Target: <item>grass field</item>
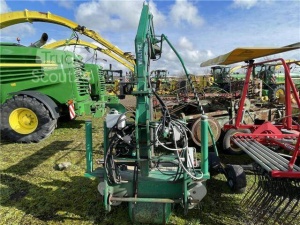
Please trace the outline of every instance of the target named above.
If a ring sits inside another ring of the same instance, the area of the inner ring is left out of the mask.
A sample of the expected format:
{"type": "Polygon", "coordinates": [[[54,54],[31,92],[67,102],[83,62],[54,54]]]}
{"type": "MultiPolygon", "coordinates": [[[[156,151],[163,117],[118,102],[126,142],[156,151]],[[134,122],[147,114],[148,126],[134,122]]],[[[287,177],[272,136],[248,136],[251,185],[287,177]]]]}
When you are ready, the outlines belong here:
{"type": "MultiPolygon", "coordinates": [[[[85,121],[88,117],[79,117],[73,122],[60,122],[58,127],[50,137],[39,143],[25,144],[18,144],[2,141],[1,146],[1,190],[0,224],[10,225],[21,224],[73,224],[131,224],[128,214],[128,206],[124,203],[120,206],[114,207],[109,214],[104,211],[102,199],[97,189],[98,180],[84,177],[85,167],[85,121]],[[57,170],[56,164],[67,162],[72,164],[65,170],[57,170]]],[[[246,194],[234,194],[229,190],[224,175],[218,174],[207,182],[208,194],[197,208],[189,211],[185,216],[182,207],[175,206],[168,224],[242,224],[253,224],[249,213],[240,203],[246,194]]],[[[93,148],[95,152],[94,160],[101,158],[102,148],[102,120],[93,119],[93,148]]],[[[229,163],[250,162],[249,157],[229,156],[225,155],[221,158],[229,163]]],[[[246,193],[253,181],[253,176],[250,172],[247,176],[248,185],[246,193]]]]}

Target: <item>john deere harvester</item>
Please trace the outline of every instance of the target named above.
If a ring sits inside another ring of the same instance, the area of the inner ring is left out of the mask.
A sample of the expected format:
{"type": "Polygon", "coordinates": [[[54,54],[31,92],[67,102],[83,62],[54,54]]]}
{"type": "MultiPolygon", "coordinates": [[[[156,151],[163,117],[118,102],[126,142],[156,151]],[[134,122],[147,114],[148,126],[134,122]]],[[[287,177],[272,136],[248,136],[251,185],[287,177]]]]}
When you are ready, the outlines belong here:
{"type": "MultiPolygon", "coordinates": [[[[14,141],[21,142],[37,142],[50,135],[56,126],[58,117],[65,114],[69,114],[72,119],[75,115],[92,114],[96,117],[104,114],[105,103],[97,100],[103,97],[98,95],[103,90],[97,89],[93,94],[89,83],[89,77],[86,76],[85,69],[89,70],[82,62],[80,58],[73,53],[65,51],[38,48],[46,43],[46,33],[41,39],[29,47],[22,46],[18,44],[4,43],[1,44],[1,62],[0,66],[1,72],[0,76],[1,88],[1,135],[9,138],[14,141]],[[92,101],[91,95],[96,96],[96,100],[92,101]]],[[[63,17],[47,12],[41,12],[25,10],[0,14],[0,29],[20,23],[31,22],[46,22],[68,27],[75,33],[77,32],[91,38],[102,45],[104,47],[95,47],[101,52],[108,55],[129,68],[132,71],[134,67],[134,61],[132,55],[128,54],[106,40],[98,33],[63,17]]],[[[100,70],[93,65],[93,71],[100,70]]],[[[113,102],[109,102],[113,106],[113,102]]]]}
{"type": "Polygon", "coordinates": [[[85,66],[80,57],[71,52],[58,50],[36,48],[41,46],[40,41],[46,42],[47,37],[45,33],[41,40],[35,45],[27,47],[12,43],[1,43],[1,52],[0,75],[1,93],[0,97],[1,105],[1,135],[17,142],[37,142],[50,135],[57,125],[57,119],[61,116],[66,115],[72,119],[77,115],[89,115],[100,116],[104,115],[105,110],[105,106],[104,102],[92,100],[90,94],[89,81],[85,74],[85,66]]]}

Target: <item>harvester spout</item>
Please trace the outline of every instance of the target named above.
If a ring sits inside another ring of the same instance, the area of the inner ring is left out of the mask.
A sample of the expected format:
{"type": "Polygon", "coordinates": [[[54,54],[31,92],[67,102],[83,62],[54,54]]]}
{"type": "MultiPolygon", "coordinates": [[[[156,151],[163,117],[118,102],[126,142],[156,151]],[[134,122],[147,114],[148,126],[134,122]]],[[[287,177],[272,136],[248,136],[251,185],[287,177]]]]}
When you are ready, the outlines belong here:
{"type": "Polygon", "coordinates": [[[36,41],[36,42],[31,44],[30,47],[35,47],[39,48],[44,45],[45,45],[48,39],[48,35],[47,33],[43,33],[40,39],[41,40],[36,41]]]}

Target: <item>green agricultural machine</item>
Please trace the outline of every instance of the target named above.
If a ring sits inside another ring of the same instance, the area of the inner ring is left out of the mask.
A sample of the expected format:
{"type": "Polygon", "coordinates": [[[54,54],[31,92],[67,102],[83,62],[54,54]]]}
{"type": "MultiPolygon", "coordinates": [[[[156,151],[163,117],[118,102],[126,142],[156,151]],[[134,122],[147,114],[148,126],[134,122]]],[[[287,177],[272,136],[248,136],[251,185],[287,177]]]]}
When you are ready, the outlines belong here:
{"type": "MultiPolygon", "coordinates": [[[[107,91],[107,86],[109,86],[111,82],[107,82],[107,73],[109,73],[113,70],[104,70],[102,66],[95,64],[86,63],[85,66],[85,76],[88,78],[89,82],[89,89],[92,100],[99,102],[104,102],[106,106],[114,105],[119,103],[119,97],[121,97],[114,94],[108,94],[107,91]]],[[[119,85],[117,88],[121,89],[120,88],[119,85]]]]}
{"type": "MultiPolygon", "coordinates": [[[[46,42],[47,37],[46,33],[41,39],[29,47],[22,46],[18,44],[4,43],[1,44],[1,61],[0,65],[1,71],[0,77],[1,81],[1,135],[7,137],[16,142],[37,142],[50,135],[56,126],[57,120],[60,116],[69,115],[72,119],[76,115],[87,115],[102,116],[106,111],[105,106],[114,106],[117,101],[114,96],[102,96],[103,87],[100,87],[103,83],[101,72],[96,65],[89,66],[82,63],[81,59],[73,53],[65,51],[48,49],[40,49],[46,42]],[[95,77],[88,78],[88,73],[94,71],[95,77]],[[110,101],[106,105],[103,99],[110,101]],[[42,112],[38,112],[36,108],[42,109],[42,112]],[[99,89],[97,89],[98,83],[99,78],[99,89]],[[18,104],[21,100],[22,104],[18,104]]],[[[132,55],[124,52],[106,40],[96,32],[63,17],[47,12],[41,12],[25,10],[0,14],[0,29],[16,24],[28,22],[44,22],[56,24],[70,28],[77,37],[77,32],[90,38],[101,44],[103,48],[80,40],[61,41],[47,45],[50,48],[72,44],[81,44],[99,51],[111,57],[121,63],[133,72],[134,68],[134,61],[132,55]]]]}
{"type": "MultiPolygon", "coordinates": [[[[256,67],[252,76],[261,80],[262,80],[262,96],[268,96],[268,97],[271,101],[280,98],[280,95],[284,96],[285,94],[285,74],[281,71],[280,70],[280,66],[282,69],[282,65],[274,63],[272,64],[268,63],[270,64],[265,64],[259,65],[256,67]]],[[[300,72],[290,72],[290,75],[297,89],[299,90],[300,86],[300,72]]],[[[292,64],[300,66],[300,61],[291,61],[287,60],[287,65],[289,65],[291,69],[292,68],[292,64]]]]}
{"type": "MultiPolygon", "coordinates": [[[[149,10],[149,6],[144,3],[135,40],[136,62],[136,88],[130,93],[136,97],[136,109],[132,111],[125,111],[121,104],[109,112],[106,116],[104,123],[104,154],[103,159],[98,160],[99,168],[94,168],[93,162],[92,135],[92,125],[90,121],[86,121],[86,177],[97,177],[100,181],[97,189],[103,197],[103,203],[106,210],[110,211],[112,207],[128,202],[129,216],[133,223],[158,223],[163,224],[168,222],[173,205],[181,205],[184,209],[185,213],[198,205],[207,193],[206,182],[210,178],[209,165],[210,160],[210,166],[218,164],[216,154],[208,154],[208,140],[209,128],[206,115],[202,115],[201,128],[202,145],[199,149],[189,146],[188,139],[189,130],[185,121],[171,116],[170,112],[152,85],[150,77],[150,61],[160,58],[162,51],[162,44],[165,40],[178,57],[185,71],[190,85],[194,85],[180,57],[165,35],[156,36],[154,32],[153,17],[149,10]],[[157,99],[161,107],[162,118],[154,120],[153,115],[152,97],[157,99]]],[[[227,165],[223,170],[228,179],[228,183],[233,191],[245,191],[246,179],[242,167],[234,165],[227,165]]],[[[199,108],[201,106],[198,100],[199,108]]]]}
{"type": "MultiPolygon", "coordinates": [[[[252,82],[256,89],[260,92],[260,96],[265,99],[273,101],[279,99],[280,95],[284,95],[285,91],[285,77],[284,73],[280,72],[280,64],[264,64],[256,66],[252,72],[252,82]]],[[[244,81],[246,75],[245,72],[240,73],[238,72],[233,72],[237,69],[241,68],[240,66],[234,67],[226,66],[222,65],[219,65],[211,67],[211,73],[214,79],[214,85],[222,89],[227,92],[232,92],[242,90],[244,81]]],[[[299,90],[300,84],[300,72],[290,72],[293,81],[299,90]]],[[[289,66],[296,65],[300,65],[299,61],[288,60],[287,63],[289,66]]]]}
{"type": "Polygon", "coordinates": [[[38,48],[48,40],[46,34],[43,34],[42,39],[35,44],[28,47],[17,44],[9,43],[1,43],[1,52],[0,75],[1,93],[0,97],[1,103],[1,135],[15,142],[37,142],[50,135],[57,125],[57,119],[62,116],[66,116],[72,119],[77,115],[92,115],[98,117],[103,116],[106,111],[104,101],[92,101],[90,93],[89,80],[86,76],[85,66],[80,57],[71,52],[66,51],[38,48]]]}
{"type": "MultiPolygon", "coordinates": [[[[105,102],[107,107],[108,106],[119,102],[119,96],[115,94],[109,94],[108,91],[110,88],[112,83],[118,78],[122,77],[122,70],[112,70],[111,64],[109,69],[103,69],[103,67],[98,64],[94,63],[85,63],[85,76],[89,81],[89,90],[92,100],[96,101],[105,102]],[[118,74],[117,78],[113,76],[116,72],[118,74]]],[[[59,41],[48,44],[42,46],[42,48],[47,49],[55,49],[60,47],[73,46],[75,47],[80,46],[84,46],[87,51],[90,52],[90,49],[94,49],[95,63],[97,59],[97,50],[104,54],[106,54],[127,67],[131,70],[133,70],[133,67],[120,58],[115,57],[109,50],[100,48],[100,47],[89,42],[85,41],[79,39],[77,33],[73,31],[73,32],[69,39],[59,41]]],[[[120,85],[114,89],[121,89],[120,85]]]]}

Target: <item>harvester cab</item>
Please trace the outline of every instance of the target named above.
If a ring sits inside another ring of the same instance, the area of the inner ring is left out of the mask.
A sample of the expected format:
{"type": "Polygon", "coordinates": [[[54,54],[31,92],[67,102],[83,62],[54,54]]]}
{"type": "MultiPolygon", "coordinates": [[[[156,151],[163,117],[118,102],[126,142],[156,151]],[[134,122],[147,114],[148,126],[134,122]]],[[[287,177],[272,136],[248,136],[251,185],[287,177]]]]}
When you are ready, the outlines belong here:
{"type": "Polygon", "coordinates": [[[240,90],[242,81],[244,80],[245,74],[238,71],[243,67],[239,66],[235,66],[235,67],[220,65],[216,65],[211,67],[211,73],[213,77],[213,80],[212,87],[217,88],[218,88],[224,92],[229,93],[233,93],[240,90]]]}
{"type": "Polygon", "coordinates": [[[153,89],[154,88],[158,94],[166,94],[168,91],[169,93],[169,85],[170,85],[167,79],[168,71],[166,70],[152,70],[150,74],[150,81],[153,89]]]}
{"type": "MultiPolygon", "coordinates": [[[[262,82],[262,97],[264,98],[268,97],[266,98],[272,102],[282,102],[284,98],[285,94],[285,77],[284,68],[281,62],[272,62],[270,63],[269,63],[257,65],[253,69],[253,77],[260,79],[262,82]]],[[[300,74],[299,72],[292,72],[292,70],[294,66],[298,66],[299,61],[293,60],[285,60],[286,63],[289,68],[291,78],[296,86],[297,90],[298,88],[299,90],[300,84],[299,80],[300,74]]]]}
{"type": "Polygon", "coordinates": [[[121,70],[113,70],[110,64],[110,69],[104,69],[103,72],[105,79],[106,88],[109,94],[111,95],[115,95],[120,99],[124,99],[126,94],[127,95],[131,94],[133,87],[132,83],[131,83],[126,80],[126,76],[123,75],[123,71],[121,70]]]}
{"type": "Polygon", "coordinates": [[[284,68],[285,88],[285,104],[284,111],[276,120],[267,120],[244,124],[243,119],[244,115],[244,107],[239,107],[233,124],[225,124],[222,129],[226,132],[225,136],[227,144],[226,147],[239,148],[249,156],[253,161],[253,168],[256,175],[256,182],[253,186],[253,192],[244,198],[243,203],[248,207],[254,218],[254,223],[267,222],[285,224],[294,223],[299,215],[299,207],[300,195],[299,191],[300,183],[300,167],[299,162],[300,150],[299,146],[300,142],[300,128],[299,124],[294,118],[291,101],[292,97],[296,101],[295,106],[299,114],[300,102],[298,92],[291,78],[289,67],[285,61],[280,58],[262,62],[254,63],[253,59],[269,55],[297,49],[299,49],[299,45],[294,45],[294,47],[268,48],[238,48],[227,54],[205,62],[200,65],[205,66],[217,63],[223,65],[227,65],[243,61],[247,61],[247,71],[239,105],[243,106],[247,96],[252,72],[256,67],[272,63],[280,62],[284,68]]]}
{"type": "Polygon", "coordinates": [[[219,84],[226,83],[230,82],[230,77],[229,75],[230,71],[230,67],[222,66],[214,66],[212,67],[211,68],[211,74],[213,75],[215,82],[219,84]]]}

